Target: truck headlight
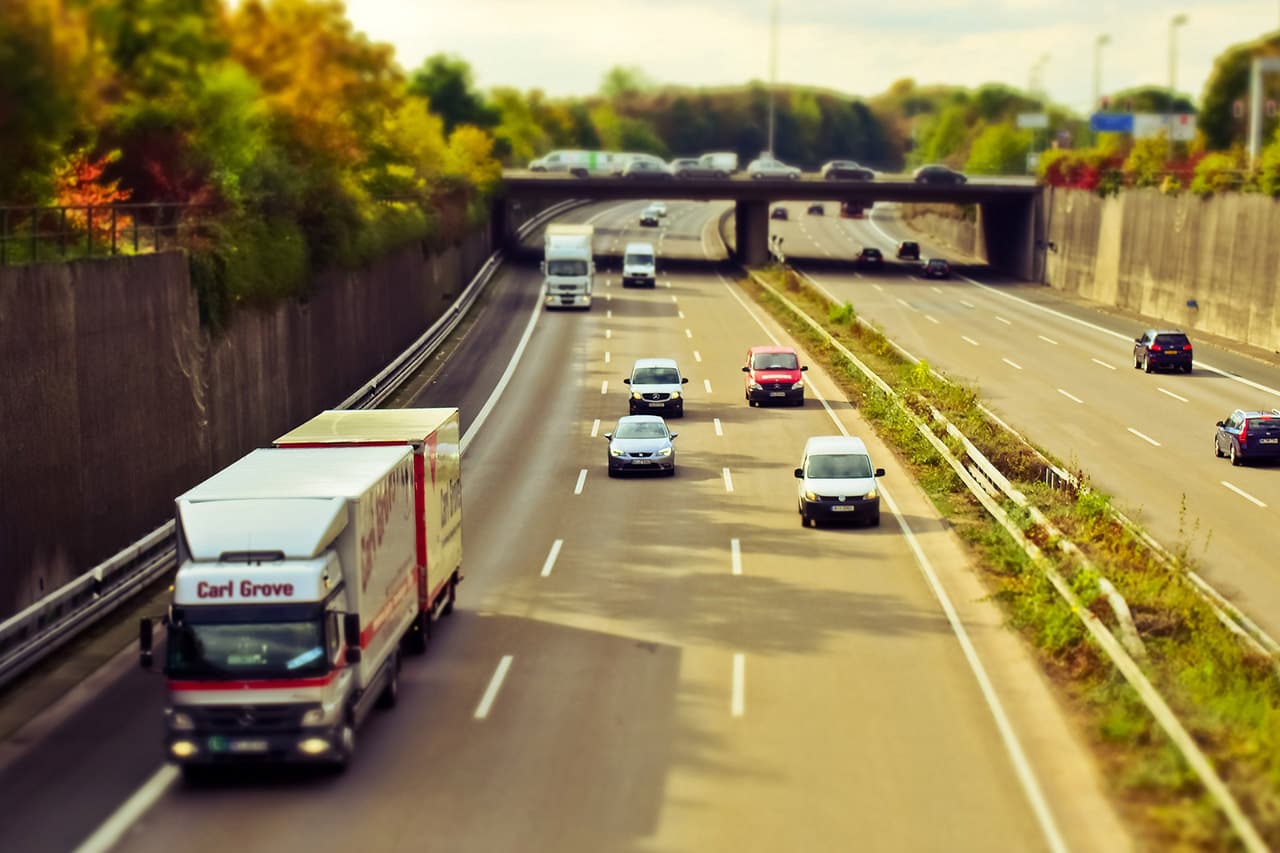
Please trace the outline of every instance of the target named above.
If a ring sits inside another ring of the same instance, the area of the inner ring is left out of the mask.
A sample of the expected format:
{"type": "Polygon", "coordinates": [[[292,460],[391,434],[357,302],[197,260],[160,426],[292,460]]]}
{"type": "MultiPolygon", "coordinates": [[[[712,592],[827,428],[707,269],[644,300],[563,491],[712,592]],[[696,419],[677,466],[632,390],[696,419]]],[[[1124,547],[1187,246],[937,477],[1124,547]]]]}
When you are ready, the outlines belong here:
{"type": "Polygon", "coordinates": [[[665,458],[670,456],[673,450],[669,447],[664,447],[657,451],[657,456],[665,458]]]}
{"type": "Polygon", "coordinates": [[[168,715],[168,720],[169,728],[176,731],[191,731],[195,729],[195,724],[191,715],[185,712],[177,711],[171,711],[168,715]]]}
{"type": "Polygon", "coordinates": [[[323,724],[325,719],[325,715],[323,707],[316,707],[306,711],[302,717],[301,722],[302,726],[315,726],[323,724]]]}

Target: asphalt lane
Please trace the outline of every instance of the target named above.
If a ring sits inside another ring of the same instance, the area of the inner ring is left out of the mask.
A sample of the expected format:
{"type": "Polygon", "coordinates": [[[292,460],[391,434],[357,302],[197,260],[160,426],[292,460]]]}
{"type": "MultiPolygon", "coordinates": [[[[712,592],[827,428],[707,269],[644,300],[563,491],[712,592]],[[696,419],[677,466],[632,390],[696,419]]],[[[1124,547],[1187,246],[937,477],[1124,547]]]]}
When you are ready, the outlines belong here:
{"type": "MultiPolygon", "coordinates": [[[[533,316],[538,317],[513,379],[466,455],[465,580],[456,612],[434,634],[428,657],[405,667],[400,706],[361,729],[357,761],[343,777],[272,773],[237,774],[207,786],[175,785],[134,823],[119,850],[330,849],[395,850],[427,846],[448,850],[949,849],[1045,849],[1051,846],[976,680],[904,536],[887,511],[879,529],[800,530],[791,475],[806,436],[836,431],[829,414],[811,402],[805,409],[750,409],[743,402],[740,367],[746,347],[782,333],[712,271],[662,275],[654,290],[624,290],[607,274],[591,312],[537,313],[537,271],[520,268],[499,276],[487,314],[423,390],[415,405],[459,404],[470,419],[533,316]],[[624,378],[634,357],[675,356],[690,379],[686,418],[675,421],[679,470],[676,478],[606,478],[604,432],[626,409],[624,378]]],[[[867,437],[892,493],[941,569],[963,574],[965,561],[923,497],[846,402],[832,408],[850,431],[867,437]]],[[[662,242],[690,248],[718,212],[714,206],[674,203],[662,242]]],[[[636,209],[578,211],[627,240],[636,209]]],[[[67,803],[32,797],[33,823],[58,821],[67,803]]],[[[835,400],[833,385],[816,369],[807,380],[835,400]]],[[[1011,639],[995,624],[983,643],[1011,639]]],[[[1088,797],[1073,779],[1063,797],[1088,797]]],[[[159,740],[158,702],[149,736],[159,740]]],[[[1111,829],[1107,841],[1123,848],[1121,833],[1111,829]]],[[[111,788],[122,801],[133,787],[111,788]]]]}
{"type": "MultiPolygon", "coordinates": [[[[1133,368],[1132,339],[1145,326],[1139,321],[1057,298],[1044,287],[995,283],[978,268],[948,281],[925,281],[907,266],[890,263],[884,272],[853,271],[825,263],[826,258],[850,259],[861,245],[878,246],[890,260],[897,241],[912,235],[895,220],[849,220],[813,217],[796,223],[774,223],[800,268],[838,299],[851,301],[859,314],[876,323],[914,355],[953,376],[978,385],[984,401],[1015,429],[1084,472],[1093,484],[1116,498],[1119,506],[1169,548],[1185,547],[1207,578],[1274,636],[1280,636],[1280,575],[1267,570],[1259,555],[1280,550],[1280,481],[1274,464],[1235,468],[1211,454],[1215,423],[1237,407],[1280,407],[1280,376],[1274,367],[1198,340],[1194,374],[1145,374],[1133,368]]],[[[924,239],[924,255],[946,255],[924,239]]]]}

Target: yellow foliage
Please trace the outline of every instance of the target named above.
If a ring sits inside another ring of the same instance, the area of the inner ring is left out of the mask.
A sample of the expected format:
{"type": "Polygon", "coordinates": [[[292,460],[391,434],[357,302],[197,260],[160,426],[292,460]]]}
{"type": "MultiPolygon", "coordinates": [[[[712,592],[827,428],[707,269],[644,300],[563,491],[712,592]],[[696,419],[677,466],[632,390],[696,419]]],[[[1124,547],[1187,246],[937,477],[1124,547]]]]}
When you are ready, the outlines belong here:
{"type": "Polygon", "coordinates": [[[493,140],[486,132],[472,125],[459,125],[450,136],[445,161],[445,170],[447,174],[459,177],[472,184],[484,195],[492,190],[501,179],[501,164],[492,156],[493,140]]]}

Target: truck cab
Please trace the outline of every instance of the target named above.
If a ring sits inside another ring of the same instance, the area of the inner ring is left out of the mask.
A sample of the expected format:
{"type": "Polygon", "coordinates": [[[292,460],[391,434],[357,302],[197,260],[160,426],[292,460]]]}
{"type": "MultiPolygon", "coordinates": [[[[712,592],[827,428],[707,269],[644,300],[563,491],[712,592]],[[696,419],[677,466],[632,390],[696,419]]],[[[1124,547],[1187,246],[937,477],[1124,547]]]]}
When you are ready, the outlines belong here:
{"type": "Polygon", "coordinates": [[[546,308],[561,307],[591,308],[594,272],[593,243],[594,228],[590,225],[565,225],[553,224],[547,226],[544,239],[544,259],[542,263],[542,271],[544,275],[544,304],[546,308]]]}

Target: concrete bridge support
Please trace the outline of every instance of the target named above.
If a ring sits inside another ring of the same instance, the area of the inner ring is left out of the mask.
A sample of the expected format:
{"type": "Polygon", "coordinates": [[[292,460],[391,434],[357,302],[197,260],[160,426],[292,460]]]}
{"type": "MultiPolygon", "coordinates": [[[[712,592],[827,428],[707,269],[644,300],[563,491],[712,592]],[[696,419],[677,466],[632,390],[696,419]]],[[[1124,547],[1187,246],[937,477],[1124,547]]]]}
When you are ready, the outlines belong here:
{"type": "Polygon", "coordinates": [[[982,202],[979,206],[980,237],[987,261],[992,267],[1002,272],[1024,280],[1040,281],[1043,277],[1046,243],[1042,196],[1037,194],[1032,196],[1012,197],[982,202]]]}
{"type": "Polygon", "coordinates": [[[736,259],[741,263],[748,266],[761,266],[767,262],[769,255],[768,239],[769,235],[769,202],[740,200],[736,204],[735,221],[736,259]]]}

